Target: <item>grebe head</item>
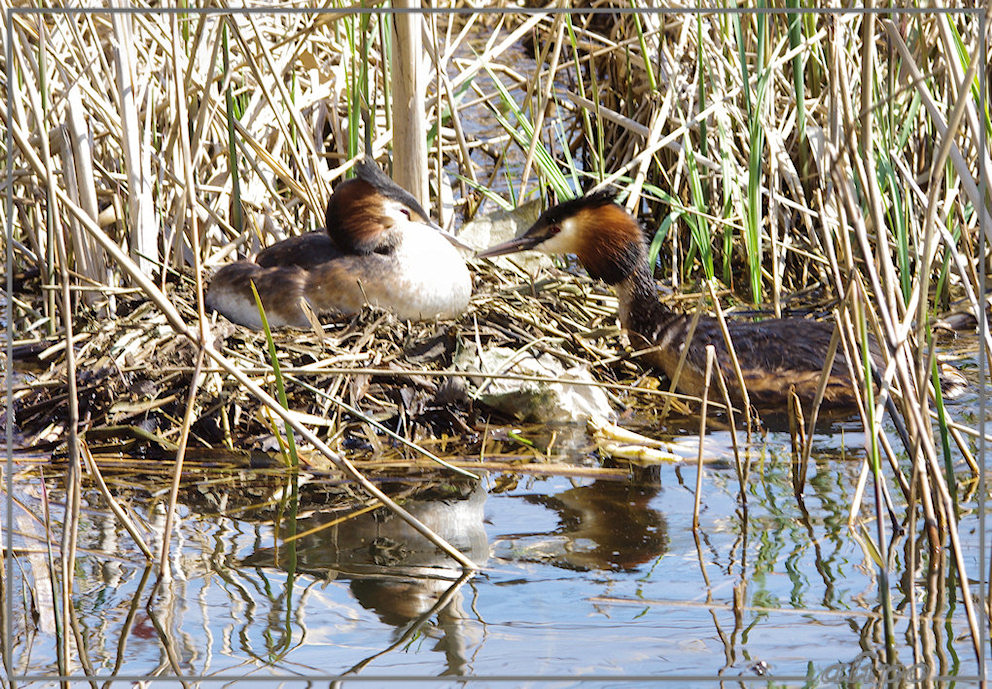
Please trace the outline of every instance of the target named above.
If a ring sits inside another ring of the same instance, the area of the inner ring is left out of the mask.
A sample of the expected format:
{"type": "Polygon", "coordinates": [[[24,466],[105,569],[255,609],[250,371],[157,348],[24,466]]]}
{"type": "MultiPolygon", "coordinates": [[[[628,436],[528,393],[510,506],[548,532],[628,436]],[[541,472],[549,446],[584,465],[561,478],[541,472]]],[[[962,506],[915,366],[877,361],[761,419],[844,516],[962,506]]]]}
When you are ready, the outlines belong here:
{"type": "Polygon", "coordinates": [[[343,252],[357,254],[390,253],[400,241],[404,227],[409,223],[422,224],[445,234],[429,217],[427,213],[413,196],[390,179],[371,158],[366,157],[355,166],[356,177],[340,183],[332,195],[327,207],[325,220],[327,232],[343,252]]]}
{"type": "Polygon", "coordinates": [[[614,201],[614,191],[601,190],[565,202],[546,210],[532,226],[521,236],[494,246],[479,253],[478,257],[492,257],[530,249],[550,254],[575,254],[592,277],[601,279],[611,285],[624,281],[644,260],[644,238],[639,223],[614,201]]]}

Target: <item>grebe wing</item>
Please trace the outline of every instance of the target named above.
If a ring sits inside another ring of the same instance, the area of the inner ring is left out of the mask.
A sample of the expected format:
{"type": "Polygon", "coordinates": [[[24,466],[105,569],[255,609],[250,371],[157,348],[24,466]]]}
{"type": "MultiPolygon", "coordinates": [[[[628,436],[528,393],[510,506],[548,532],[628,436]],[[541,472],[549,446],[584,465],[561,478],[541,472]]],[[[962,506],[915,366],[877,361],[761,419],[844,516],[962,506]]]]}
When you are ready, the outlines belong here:
{"type": "Polygon", "coordinates": [[[233,322],[255,329],[261,329],[261,320],[251,287],[254,282],[271,327],[285,326],[306,327],[309,323],[298,303],[303,295],[308,272],[298,266],[278,266],[262,267],[250,261],[239,261],[223,267],[216,272],[211,280],[206,296],[206,306],[219,312],[233,322]]]}
{"type": "Polygon", "coordinates": [[[297,266],[304,269],[309,269],[314,266],[341,257],[342,253],[330,237],[324,232],[312,232],[288,238],[262,250],[256,257],[255,262],[262,267],[289,266],[297,266]]]}

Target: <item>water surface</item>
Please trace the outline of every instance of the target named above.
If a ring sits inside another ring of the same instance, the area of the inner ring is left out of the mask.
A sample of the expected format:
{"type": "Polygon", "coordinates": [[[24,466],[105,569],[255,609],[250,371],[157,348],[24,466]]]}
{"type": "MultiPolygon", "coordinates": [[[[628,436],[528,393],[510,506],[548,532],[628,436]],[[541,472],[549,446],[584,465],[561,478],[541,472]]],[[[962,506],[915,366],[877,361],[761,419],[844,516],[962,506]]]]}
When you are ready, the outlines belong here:
{"type": "MultiPolygon", "coordinates": [[[[601,686],[636,686],[645,676],[698,678],[675,682],[681,686],[712,686],[702,675],[792,686],[883,653],[877,567],[857,538],[861,526],[874,536],[871,484],[853,530],[848,525],[851,498],[861,470],[858,432],[842,427],[818,439],[801,501],[793,492],[788,436],[773,432],[749,446],[753,467],[743,496],[732,462],[709,464],[703,471],[699,529],[692,530],[696,464],[625,470],[617,480],[515,474],[487,475],[477,487],[456,481],[403,485],[404,505],[479,565],[481,571],[469,577],[398,518],[376,509],[328,528],[343,513],[320,508],[321,490],[339,497],[344,487],[313,476],[299,487],[295,520],[289,479],[270,472],[186,485],[171,551],[172,578],[161,581],[91,488],[86,491],[75,573],[74,614],[92,671],[99,676],[323,677],[349,674],[367,678],[463,676],[489,677],[614,677],[601,686]],[[285,536],[315,530],[288,545],[275,537],[280,516],[285,536]]],[[[936,676],[968,676],[978,672],[958,589],[942,563],[929,572],[927,544],[895,536],[890,577],[898,665],[921,663],[936,676]],[[903,564],[909,548],[918,549],[923,566],[908,575],[903,564]]],[[[18,675],[57,675],[41,478],[33,469],[16,476],[15,543],[22,548],[5,566],[13,584],[13,659],[18,675]]],[[[161,534],[163,495],[118,485],[118,492],[152,534],[161,534]]],[[[979,569],[977,495],[964,493],[961,532],[973,581],[979,569]]],[[[61,475],[45,472],[53,523],[61,523],[61,475]]],[[[593,457],[575,444],[549,460],[588,465],[593,457]]],[[[726,431],[711,435],[715,447],[730,447],[726,431]]]]}

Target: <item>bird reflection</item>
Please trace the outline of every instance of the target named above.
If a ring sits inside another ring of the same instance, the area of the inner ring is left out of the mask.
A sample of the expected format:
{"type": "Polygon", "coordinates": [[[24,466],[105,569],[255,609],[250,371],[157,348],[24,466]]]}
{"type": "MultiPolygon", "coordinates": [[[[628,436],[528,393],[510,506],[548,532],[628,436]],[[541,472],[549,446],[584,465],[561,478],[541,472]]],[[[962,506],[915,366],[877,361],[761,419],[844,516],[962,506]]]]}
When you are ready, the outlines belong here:
{"type": "Polygon", "coordinates": [[[668,545],[667,524],[662,513],[650,507],[650,502],[658,493],[658,486],[611,481],[596,481],[589,485],[576,487],[551,496],[541,495],[530,496],[528,500],[553,510],[559,514],[560,526],[553,534],[559,538],[549,541],[544,538],[539,546],[524,550],[544,561],[563,568],[589,570],[630,571],[664,553],[668,545]]]}
{"type": "MultiPolygon", "coordinates": [[[[336,510],[319,512],[296,521],[295,533],[304,534],[295,541],[295,566],[297,572],[305,572],[324,578],[399,577],[456,579],[461,573],[461,568],[427,539],[402,519],[382,507],[350,518],[347,511],[336,510]]],[[[486,494],[478,484],[471,486],[459,486],[432,497],[419,496],[405,500],[402,505],[411,514],[479,565],[488,559],[488,543],[483,524],[483,510],[486,494]]],[[[285,545],[278,551],[274,548],[261,548],[247,557],[244,564],[286,568],[289,548],[285,545]]]]}
{"type": "MultiPolygon", "coordinates": [[[[403,642],[416,632],[437,638],[436,649],[445,654],[450,673],[463,674],[465,670],[465,652],[473,636],[469,614],[464,609],[460,588],[466,579],[460,566],[402,519],[381,508],[348,519],[339,511],[321,512],[296,521],[296,533],[304,534],[291,545],[259,549],[244,559],[243,564],[251,566],[275,567],[324,579],[346,579],[357,602],[377,615],[382,622],[396,628],[396,639],[390,647],[366,659],[347,672],[355,671],[403,642]]],[[[478,483],[450,485],[456,492],[445,491],[443,497],[430,499],[421,496],[405,500],[402,507],[481,567],[489,559],[489,545],[484,526],[485,491],[478,483]]]]}

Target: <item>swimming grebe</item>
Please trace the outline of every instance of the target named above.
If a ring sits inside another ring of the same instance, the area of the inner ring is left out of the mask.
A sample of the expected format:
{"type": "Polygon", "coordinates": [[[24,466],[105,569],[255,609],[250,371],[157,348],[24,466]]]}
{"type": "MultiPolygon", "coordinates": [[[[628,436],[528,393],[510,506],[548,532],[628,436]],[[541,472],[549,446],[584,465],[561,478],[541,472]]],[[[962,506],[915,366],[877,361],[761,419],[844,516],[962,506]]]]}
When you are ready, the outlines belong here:
{"type": "MultiPolygon", "coordinates": [[[[492,257],[532,248],[550,254],[574,254],[592,277],[601,279],[615,288],[620,299],[620,321],[637,349],[651,349],[642,358],[672,378],[688,335],[692,315],[673,312],[658,300],[657,289],[648,264],[645,238],[639,223],[615,202],[612,191],[599,191],[563,203],[545,211],[523,235],[480,252],[478,257],[492,257]]],[[[760,409],[784,409],[791,387],[806,406],[814,399],[834,325],[796,317],[752,322],[727,322],[751,403],[760,409]]],[[[678,383],[678,391],[699,396],[703,389],[707,345],[714,345],[718,364],[736,403],[741,400],[737,378],[717,319],[700,315],[678,383]]],[[[835,407],[854,405],[854,395],[848,368],[841,349],[837,352],[822,404],[835,407]]]]}
{"type": "Polygon", "coordinates": [[[340,183],[331,196],[326,211],[326,232],[313,232],[283,240],[259,252],[254,262],[245,260],[222,267],[213,276],[206,297],[206,305],[236,323],[257,329],[262,326],[250,284],[254,281],[271,327],[307,327],[309,322],[300,304],[303,299],[315,313],[353,314],[369,303],[387,309],[406,321],[456,317],[466,310],[471,292],[471,278],[464,261],[445,232],[434,223],[414,197],[394,183],[369,157],[356,165],[356,177],[340,183]]]}

